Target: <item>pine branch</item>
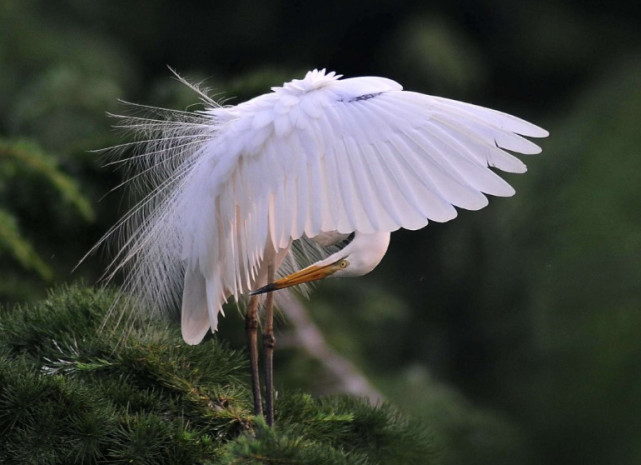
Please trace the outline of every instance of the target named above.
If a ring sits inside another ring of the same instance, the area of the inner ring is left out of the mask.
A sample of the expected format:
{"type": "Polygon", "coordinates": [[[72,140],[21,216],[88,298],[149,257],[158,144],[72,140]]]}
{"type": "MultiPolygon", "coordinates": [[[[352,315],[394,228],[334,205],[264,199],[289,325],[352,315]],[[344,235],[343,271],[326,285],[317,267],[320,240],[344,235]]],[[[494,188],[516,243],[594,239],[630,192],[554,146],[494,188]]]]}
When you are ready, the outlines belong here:
{"type": "MultiPolygon", "coordinates": [[[[94,213],[89,202],[81,192],[76,182],[61,171],[55,157],[43,151],[37,144],[22,140],[13,141],[0,138],[0,161],[4,165],[11,162],[16,164],[19,169],[26,170],[41,177],[56,190],[66,203],[75,208],[85,220],[90,221],[94,220],[94,213]]],[[[0,174],[6,180],[15,176],[16,170],[8,170],[4,167],[0,174]]]]}
{"type": "Polygon", "coordinates": [[[390,405],[371,406],[366,400],[342,396],[317,399],[305,394],[281,392],[276,403],[276,427],[270,428],[253,415],[246,374],[246,354],[232,350],[212,337],[199,346],[189,346],[183,343],[177,330],[157,321],[132,321],[133,327],[124,337],[110,328],[101,329],[101,323],[115,296],[108,292],[70,286],[52,293],[49,298],[36,304],[0,312],[0,463],[138,463],[171,464],[181,463],[272,464],[302,463],[360,465],[367,463],[404,464],[433,464],[434,446],[423,426],[404,418],[390,405]]]}

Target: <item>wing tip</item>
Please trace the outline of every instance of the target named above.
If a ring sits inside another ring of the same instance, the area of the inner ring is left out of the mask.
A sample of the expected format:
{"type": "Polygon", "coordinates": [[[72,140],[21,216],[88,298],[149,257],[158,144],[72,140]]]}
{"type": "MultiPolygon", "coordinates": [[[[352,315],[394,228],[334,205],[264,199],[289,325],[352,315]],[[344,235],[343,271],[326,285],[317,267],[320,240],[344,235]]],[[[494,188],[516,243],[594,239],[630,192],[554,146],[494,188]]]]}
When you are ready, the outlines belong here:
{"type": "Polygon", "coordinates": [[[549,137],[550,133],[545,129],[536,125],[534,125],[530,123],[533,127],[532,126],[532,131],[527,134],[522,134],[529,137],[540,138],[545,138],[549,137]]]}

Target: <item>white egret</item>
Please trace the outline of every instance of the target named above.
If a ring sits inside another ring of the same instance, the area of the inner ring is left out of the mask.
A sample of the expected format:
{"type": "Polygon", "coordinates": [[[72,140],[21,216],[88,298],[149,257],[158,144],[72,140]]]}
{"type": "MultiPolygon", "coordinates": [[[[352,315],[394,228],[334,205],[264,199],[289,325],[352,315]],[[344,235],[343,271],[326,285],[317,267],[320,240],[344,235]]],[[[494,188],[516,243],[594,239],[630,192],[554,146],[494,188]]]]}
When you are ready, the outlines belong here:
{"type": "MultiPolygon", "coordinates": [[[[491,168],[513,173],[526,172],[526,165],[509,153],[538,154],[541,148],[523,137],[547,137],[547,131],[510,115],[474,105],[404,90],[397,82],[379,77],[342,78],[338,74],[314,70],[265,94],[235,106],[221,106],[194,86],[205,106],[202,111],[186,112],[146,108],[150,115],[122,117],[122,126],[139,134],[136,154],[126,160],[136,163],[140,171],[133,177],[146,187],[148,194],[113,230],[127,232],[127,237],[112,265],[112,271],[128,269],[127,287],[141,298],[158,306],[167,305],[182,287],[181,328],[185,342],[197,345],[209,330],[215,331],[224,302],[251,294],[246,316],[256,413],[261,412],[257,362],[258,294],[327,277],[360,276],[375,268],[386,253],[391,233],[400,228],[415,230],[426,226],[429,220],[445,223],[457,215],[456,207],[471,210],[481,209],[489,203],[485,195],[512,196],[515,190],[491,168]],[[352,240],[345,247],[307,267],[274,281],[274,275],[294,246],[307,251],[317,241],[322,247],[351,235],[352,240]]],[[[271,360],[274,341],[271,318],[272,304],[268,296],[266,323],[263,328],[266,351],[267,421],[273,422],[271,360]]]]}

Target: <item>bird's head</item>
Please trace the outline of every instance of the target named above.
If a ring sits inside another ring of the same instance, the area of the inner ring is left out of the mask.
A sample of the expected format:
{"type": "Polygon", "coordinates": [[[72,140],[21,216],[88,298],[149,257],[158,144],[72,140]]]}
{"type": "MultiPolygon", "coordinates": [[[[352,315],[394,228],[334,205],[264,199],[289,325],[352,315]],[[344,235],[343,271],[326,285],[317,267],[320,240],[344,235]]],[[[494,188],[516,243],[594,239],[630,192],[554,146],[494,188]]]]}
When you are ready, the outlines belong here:
{"type": "Polygon", "coordinates": [[[329,277],[339,277],[343,275],[347,275],[350,264],[348,258],[342,258],[327,264],[323,264],[317,263],[309,266],[297,272],[291,274],[266,285],[250,293],[252,295],[264,293],[319,280],[329,277]]]}
{"type": "Polygon", "coordinates": [[[334,254],[301,270],[270,283],[252,292],[251,295],[259,294],[319,280],[330,277],[354,277],[361,276],[370,272],[380,263],[388,247],[390,235],[387,231],[367,234],[356,233],[353,239],[346,247],[334,254]]]}

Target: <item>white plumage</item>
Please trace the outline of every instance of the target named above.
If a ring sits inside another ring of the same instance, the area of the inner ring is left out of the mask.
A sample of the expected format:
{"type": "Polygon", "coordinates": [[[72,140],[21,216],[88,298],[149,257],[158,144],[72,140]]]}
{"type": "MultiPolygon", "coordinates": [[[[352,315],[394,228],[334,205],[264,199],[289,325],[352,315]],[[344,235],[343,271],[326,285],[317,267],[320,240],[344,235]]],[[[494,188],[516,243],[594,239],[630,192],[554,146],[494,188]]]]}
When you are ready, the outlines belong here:
{"type": "MultiPolygon", "coordinates": [[[[183,285],[182,326],[184,340],[191,344],[199,343],[210,328],[215,331],[222,304],[231,296],[239,297],[266,284],[267,262],[280,265],[294,241],[334,232],[342,234],[358,233],[352,244],[369,234],[383,236],[399,228],[420,229],[430,221],[445,222],[457,216],[455,207],[476,210],[488,205],[485,195],[512,196],[515,190],[490,168],[516,173],[526,172],[525,164],[506,151],[537,155],[541,148],[523,137],[546,137],[548,132],[521,119],[482,107],[408,91],[392,80],[375,77],[344,79],[334,73],[315,70],[268,93],[235,106],[220,106],[201,92],[206,110],[193,113],[151,109],[158,117],[123,117],[123,126],[141,134],[138,153],[129,159],[137,162],[141,171],[136,177],[150,193],[116,228],[124,227],[128,236],[111,269],[128,268],[128,287],[144,299],[164,306],[183,285]]],[[[376,265],[385,252],[387,243],[377,251],[376,265]]],[[[359,273],[352,258],[352,275],[359,273]]]]}

